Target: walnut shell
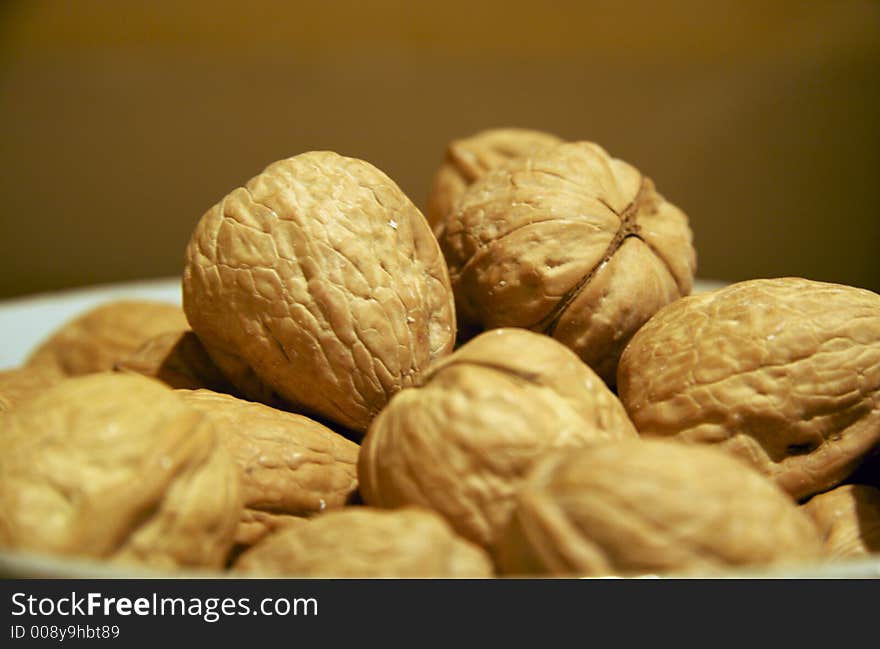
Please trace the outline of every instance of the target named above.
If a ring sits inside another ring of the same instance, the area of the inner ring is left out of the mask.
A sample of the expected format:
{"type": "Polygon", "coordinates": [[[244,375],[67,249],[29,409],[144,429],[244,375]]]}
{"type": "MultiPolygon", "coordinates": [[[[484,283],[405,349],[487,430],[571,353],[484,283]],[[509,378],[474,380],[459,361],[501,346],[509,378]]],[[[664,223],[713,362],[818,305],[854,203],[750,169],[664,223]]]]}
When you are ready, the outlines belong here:
{"type": "Polygon", "coordinates": [[[183,389],[207,389],[219,392],[230,393],[235,389],[215,364],[193,331],[185,328],[185,330],[165,332],[147,340],[130,355],[115,363],[114,367],[115,371],[132,372],[157,379],[172,388],[183,389]]]}
{"type": "Polygon", "coordinates": [[[271,534],[288,527],[308,522],[308,518],[303,516],[280,514],[254,509],[245,508],[235,534],[235,544],[232,554],[236,557],[246,550],[271,534]]]}
{"type": "Polygon", "coordinates": [[[58,369],[63,375],[74,376],[112,370],[116,362],[126,357],[151,338],[161,333],[187,328],[186,318],[180,306],[151,300],[126,299],[107,302],[85,311],[57,329],[30,354],[26,362],[28,366],[44,366],[58,369]]]}
{"type": "Polygon", "coordinates": [[[880,295],[863,289],[796,278],[754,279],[680,300],[657,313],[633,338],[621,359],[618,378],[619,397],[642,435],[673,436],[684,441],[715,444],[745,459],[771,477],[798,500],[828,489],[844,480],[880,441],[880,295]]]}
{"type": "Polygon", "coordinates": [[[231,547],[242,506],[237,469],[209,421],[163,384],[141,376],[112,373],[96,373],[81,377],[68,378],[4,414],[0,449],[0,546],[31,551],[104,558],[115,562],[132,562],[160,568],[197,567],[221,568],[231,547]]]}
{"type": "Polygon", "coordinates": [[[597,444],[547,456],[537,465],[516,497],[516,509],[499,543],[498,564],[503,574],[541,574],[599,576],[683,572],[711,573],[738,566],[751,566],[815,561],[821,554],[821,540],[816,526],[787,493],[748,465],[716,449],[664,440],[626,440],[613,444],[597,444]]]}
{"type": "Polygon", "coordinates": [[[803,509],[813,518],[823,535],[825,551],[828,556],[834,559],[866,556],[880,552],[880,489],[868,485],[846,484],[815,496],[803,505],[803,509]]]}
{"type": "Polygon", "coordinates": [[[320,150],[276,162],[243,186],[231,192],[201,218],[187,248],[183,280],[183,304],[190,324],[214,360],[247,398],[259,399],[240,378],[242,366],[250,368],[258,381],[275,391],[295,409],[326,418],[360,434],[393,394],[413,382],[429,362],[451,351],[455,337],[454,303],[445,263],[425,218],[392,180],[369,163],[320,150]]]}
{"type": "Polygon", "coordinates": [[[428,507],[442,514],[462,536],[490,549],[511,513],[514,494],[534,460],[549,449],[575,447],[599,440],[635,437],[636,432],[617,399],[597,375],[567,348],[547,336],[520,329],[499,329],[479,335],[436,364],[421,378],[419,386],[400,391],[374,421],[363,441],[358,466],[360,490],[366,504],[381,507],[395,507],[410,504],[428,507]]]}
{"type": "Polygon", "coordinates": [[[40,393],[49,387],[63,380],[64,376],[59,373],[56,368],[43,366],[35,366],[33,367],[19,367],[0,371],[0,413],[12,409],[16,404],[40,393]]]}
{"type": "MultiPolygon", "coordinates": [[[[244,401],[233,396],[202,389],[198,390],[179,390],[179,394],[188,405],[205,414],[211,421],[240,469],[245,507],[244,526],[236,540],[239,545],[255,538],[254,523],[266,520],[252,517],[248,510],[258,510],[268,514],[306,516],[330,509],[344,506],[357,488],[357,460],[360,446],[325,426],[302,415],[281,411],[259,403],[244,401]]],[[[267,531],[275,526],[274,521],[264,526],[267,531]]]]}
{"type": "Polygon", "coordinates": [[[456,536],[444,520],[432,512],[416,508],[404,508],[392,511],[378,510],[366,507],[351,507],[314,516],[305,524],[290,527],[273,534],[242,554],[233,566],[236,571],[268,576],[281,576],[347,578],[486,578],[493,576],[490,560],[482,549],[456,536]]]}
{"type": "Polygon", "coordinates": [[[545,333],[570,347],[607,382],[613,385],[619,355],[633,334],[659,308],[692,291],[696,257],[687,216],[655,191],[653,183],[630,164],[610,157],[600,146],[587,142],[560,144],[516,159],[486,174],[467,190],[448,219],[439,240],[448,263],[461,328],[522,327],[545,333]]]}
{"type": "Polygon", "coordinates": [[[561,139],[554,135],[537,130],[521,128],[494,128],[478,132],[468,137],[454,140],[447,145],[444,162],[435,174],[426,207],[425,215],[434,231],[438,232],[465,190],[489,171],[512,159],[529,153],[537,149],[561,143],[561,139]]]}

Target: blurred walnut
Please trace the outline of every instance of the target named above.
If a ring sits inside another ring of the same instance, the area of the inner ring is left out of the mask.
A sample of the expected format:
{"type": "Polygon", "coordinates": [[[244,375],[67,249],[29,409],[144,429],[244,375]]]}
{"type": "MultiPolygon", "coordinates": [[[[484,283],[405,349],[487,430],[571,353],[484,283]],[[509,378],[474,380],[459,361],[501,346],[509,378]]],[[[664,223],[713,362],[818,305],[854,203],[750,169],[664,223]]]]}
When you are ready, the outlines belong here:
{"type": "Polygon", "coordinates": [[[179,390],[180,394],[188,405],[204,413],[212,422],[240,469],[244,496],[245,514],[236,537],[237,544],[251,543],[263,534],[284,523],[284,518],[291,515],[304,516],[345,505],[357,488],[357,469],[358,445],[326,427],[304,416],[275,409],[265,405],[206,390],[179,390]],[[263,517],[255,517],[249,513],[254,510],[262,512],[263,517]],[[282,521],[273,521],[272,517],[281,517],[282,521]]]}
{"type": "Polygon", "coordinates": [[[536,458],[549,449],[575,447],[597,441],[637,436],[620,403],[598,376],[571,351],[549,337],[519,329],[500,329],[478,336],[430,368],[421,378],[419,386],[400,391],[374,421],[363,441],[358,468],[362,496],[368,505],[392,508],[410,503],[439,511],[463,537],[490,548],[510,515],[513,494],[536,458]]]}
{"type": "Polygon", "coordinates": [[[598,444],[548,456],[537,465],[516,498],[517,505],[510,524],[499,542],[498,563],[504,574],[607,575],[632,575],[675,572],[713,574],[726,568],[815,561],[821,554],[821,539],[813,521],[798,508],[794,500],[770,480],[742,462],[714,448],[657,440],[633,440],[610,444],[598,444]]]}
{"type": "Polygon", "coordinates": [[[19,367],[0,371],[0,413],[11,409],[20,402],[40,393],[49,387],[57,383],[64,378],[55,368],[35,366],[37,367],[19,367]]]}
{"type": "Polygon", "coordinates": [[[285,528],[305,523],[309,519],[303,516],[272,513],[256,509],[245,508],[235,534],[235,546],[232,553],[239,554],[254,545],[267,536],[285,528]]]}
{"type": "Polygon", "coordinates": [[[275,391],[295,409],[318,415],[361,434],[394,393],[413,382],[427,365],[452,350],[455,337],[454,304],[445,263],[425,218],[389,177],[365,161],[319,150],[276,162],[242,187],[235,189],[204,215],[196,227],[187,249],[183,280],[183,303],[189,322],[215,362],[247,398],[260,399],[251,386],[265,386],[275,391]]]}
{"type": "Polygon", "coordinates": [[[489,171],[512,159],[541,148],[561,143],[561,139],[554,135],[536,130],[520,128],[496,128],[481,131],[465,138],[454,140],[447,145],[444,163],[435,174],[425,214],[435,233],[439,230],[461,196],[470,185],[489,171]]]}
{"type": "Polygon", "coordinates": [[[516,159],[488,173],[469,187],[448,218],[440,240],[449,267],[460,328],[523,327],[548,334],[571,348],[609,384],[614,382],[618,357],[634,332],[661,307],[690,292],[697,260],[686,215],[655,191],[653,183],[632,166],[611,156],[595,143],[577,142],[556,145],[516,159]]]}
{"type": "Polygon", "coordinates": [[[0,545],[19,550],[96,557],[121,562],[134,562],[161,568],[196,567],[222,567],[241,513],[241,496],[236,467],[207,418],[185,404],[181,397],[159,382],[141,376],[112,373],[97,373],[82,377],[69,378],[22,403],[4,415],[0,449],[0,545]]]}
{"type": "Polygon", "coordinates": [[[126,357],[152,337],[168,331],[177,331],[187,327],[185,315],[179,306],[167,303],[144,300],[115,300],[97,306],[79,315],[56,330],[30,354],[26,365],[56,368],[63,374],[72,376],[112,370],[116,362],[126,357]]]}
{"type": "Polygon", "coordinates": [[[213,362],[194,332],[187,330],[180,331],[168,331],[148,340],[131,354],[116,363],[114,370],[132,372],[157,379],[173,388],[186,389],[198,389],[203,388],[221,392],[231,392],[233,388],[226,378],[213,362]]]}
{"type": "Polygon", "coordinates": [[[814,519],[823,535],[826,552],[830,557],[837,559],[864,556],[880,552],[880,489],[866,485],[848,484],[814,496],[802,507],[814,519]]]}
{"type": "Polygon", "coordinates": [[[280,576],[346,578],[487,578],[493,576],[490,560],[482,549],[456,536],[444,520],[432,512],[415,508],[403,508],[391,511],[373,509],[365,507],[352,507],[317,515],[304,524],[290,527],[270,535],[240,556],[234,566],[235,570],[265,576],[280,576]]]}
{"type": "Polygon", "coordinates": [[[618,380],[619,397],[642,435],[673,436],[684,441],[717,444],[754,465],[799,500],[841,483],[880,441],[880,295],[862,289],[795,278],[751,280],[680,300],[657,313],[634,337],[621,358],[618,380]]]}

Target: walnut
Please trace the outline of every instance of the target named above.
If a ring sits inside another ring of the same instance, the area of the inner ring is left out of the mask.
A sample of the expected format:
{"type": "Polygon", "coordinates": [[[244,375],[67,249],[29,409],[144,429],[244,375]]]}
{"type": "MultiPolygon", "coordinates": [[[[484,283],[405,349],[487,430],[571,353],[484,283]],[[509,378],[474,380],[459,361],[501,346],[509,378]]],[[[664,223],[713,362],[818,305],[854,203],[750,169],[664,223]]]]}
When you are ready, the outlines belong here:
{"type": "Polygon", "coordinates": [[[276,517],[305,516],[346,505],[357,488],[357,461],[359,446],[325,426],[302,415],[281,411],[259,403],[244,401],[233,396],[202,389],[178,391],[188,405],[205,414],[212,422],[240,469],[244,496],[245,512],[236,540],[237,544],[248,544],[284,522],[272,519],[276,517]],[[254,510],[264,512],[262,518],[251,515],[254,510]]]}
{"type": "Polygon", "coordinates": [[[815,496],[803,505],[804,510],[814,519],[823,535],[826,554],[833,559],[867,556],[873,554],[880,554],[880,489],[868,485],[846,484],[815,496]]]}
{"type": "Polygon", "coordinates": [[[242,554],[233,566],[236,571],[265,576],[281,576],[347,578],[486,578],[493,576],[491,561],[482,549],[456,536],[446,522],[433,512],[416,508],[403,508],[392,511],[378,510],[366,507],[351,507],[315,516],[304,524],[290,527],[273,534],[242,554]]]}
{"type": "Polygon", "coordinates": [[[454,303],[445,263],[425,218],[390,178],[367,162],[324,151],[310,152],[277,162],[221,200],[200,219],[187,248],[183,280],[183,303],[189,322],[215,362],[248,398],[260,399],[240,378],[245,367],[262,384],[277,392],[294,409],[327,419],[360,434],[393,394],[413,382],[431,361],[451,351],[455,337],[454,303]]]}
{"type": "Polygon", "coordinates": [[[454,140],[447,145],[444,163],[436,172],[427,203],[425,215],[435,232],[439,232],[447,218],[466,189],[489,171],[512,159],[529,153],[537,149],[561,143],[561,139],[554,135],[537,130],[521,128],[494,128],[478,132],[468,137],[454,140]]]}
{"type": "Polygon", "coordinates": [[[234,388],[214,363],[193,331],[186,329],[178,331],[169,331],[158,335],[146,341],[131,354],[116,363],[113,368],[117,371],[133,372],[157,379],[173,388],[186,389],[198,389],[203,388],[219,392],[231,393],[234,388]]]}
{"type": "Polygon", "coordinates": [[[621,358],[618,379],[619,396],[642,436],[673,436],[683,441],[716,444],[753,464],[799,500],[826,490],[843,481],[880,441],[880,295],[863,289],[796,278],[755,279],[680,300],[659,311],[634,337],[621,358]]]}
{"type": "Polygon", "coordinates": [[[185,404],[181,397],[159,382],[141,376],[112,373],[97,373],[63,380],[3,415],[0,460],[0,545],[12,549],[100,558],[121,563],[135,563],[163,569],[186,567],[221,568],[230,549],[242,507],[237,468],[207,418],[185,404]]]}
{"type": "Polygon", "coordinates": [[[161,333],[187,328],[185,315],[180,307],[173,304],[148,300],[126,299],[103,303],[82,313],[56,330],[29,355],[26,365],[57,368],[60,373],[71,376],[112,370],[115,363],[132,353],[147,340],[161,333]]]}
{"type": "Polygon", "coordinates": [[[547,456],[535,467],[516,498],[516,509],[499,543],[498,564],[503,574],[540,574],[597,576],[683,573],[715,574],[733,567],[809,563],[821,557],[821,541],[817,528],[791,497],[770,480],[738,459],[711,447],[691,445],[665,440],[625,440],[615,443],[597,444],[547,456]]]}
{"type": "Polygon", "coordinates": [[[307,522],[308,518],[303,516],[280,514],[254,509],[245,508],[235,534],[235,545],[233,549],[233,555],[237,556],[269,535],[285,528],[307,522]]]}
{"type": "Polygon", "coordinates": [[[571,348],[609,384],[614,382],[618,357],[635,331],[661,307],[691,292],[697,259],[686,214],[658,194],[651,180],[627,163],[609,156],[600,146],[588,142],[562,143],[513,160],[490,172],[469,187],[448,219],[439,239],[449,266],[460,329],[508,327],[523,327],[550,335],[571,348]]]}
{"type": "Polygon", "coordinates": [[[0,371],[0,413],[12,409],[17,403],[39,394],[47,388],[61,381],[64,377],[58,372],[56,368],[43,366],[36,366],[32,367],[19,367],[0,371]]]}
{"type": "Polygon", "coordinates": [[[513,509],[513,495],[535,459],[548,449],[576,447],[599,440],[637,436],[619,401],[596,374],[570,350],[549,337],[521,329],[499,329],[479,335],[441,361],[436,362],[421,378],[418,386],[400,391],[376,418],[363,441],[358,466],[361,493],[366,504],[381,507],[395,507],[410,504],[428,507],[442,514],[462,536],[490,549],[513,509]]]}

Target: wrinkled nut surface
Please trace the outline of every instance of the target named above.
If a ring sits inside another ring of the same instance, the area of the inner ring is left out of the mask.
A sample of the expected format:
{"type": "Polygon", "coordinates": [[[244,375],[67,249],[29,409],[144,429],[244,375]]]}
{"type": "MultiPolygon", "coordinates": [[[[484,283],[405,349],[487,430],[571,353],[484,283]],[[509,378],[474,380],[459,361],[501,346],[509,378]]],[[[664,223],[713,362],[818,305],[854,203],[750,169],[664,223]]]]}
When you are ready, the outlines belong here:
{"type": "Polygon", "coordinates": [[[691,291],[697,261],[687,216],[657,193],[651,180],[627,163],[611,157],[600,146],[587,142],[560,144],[516,159],[486,174],[467,190],[448,219],[440,240],[449,268],[461,328],[522,327],[545,333],[570,347],[607,382],[613,384],[619,355],[635,331],[658,309],[691,291]]]}
{"type": "Polygon", "coordinates": [[[754,279],[681,300],[660,311],[633,338],[622,357],[618,377],[619,396],[641,435],[675,436],[684,441],[716,444],[752,463],[799,500],[839,484],[880,441],[880,296],[867,290],[797,278],[754,279]]]}
{"type": "Polygon", "coordinates": [[[688,445],[666,440],[631,440],[610,444],[600,444],[548,456],[538,463],[517,497],[517,507],[499,543],[498,562],[503,574],[548,573],[558,575],[606,576],[699,571],[711,572],[739,566],[810,562],[821,556],[821,536],[811,519],[773,482],[744,463],[714,448],[688,445]]]}
{"type": "Polygon", "coordinates": [[[307,522],[308,518],[301,516],[273,513],[255,509],[245,508],[235,534],[235,546],[233,550],[233,554],[241,552],[254,545],[269,535],[282,529],[307,522]]]}
{"type": "Polygon", "coordinates": [[[374,421],[363,441],[358,467],[361,494],[368,505],[391,508],[409,504],[423,506],[441,513],[462,536],[490,549],[513,508],[513,495],[537,456],[551,449],[581,446],[599,440],[633,437],[637,434],[618,400],[597,375],[567,348],[547,336],[520,329],[497,329],[474,338],[445,359],[437,362],[422,378],[419,386],[400,391],[374,421]]]}
{"type": "MultiPolygon", "coordinates": [[[[304,416],[278,410],[262,404],[207,390],[179,390],[179,394],[188,405],[203,413],[209,418],[240,469],[246,510],[259,510],[267,514],[304,516],[345,505],[357,488],[357,461],[359,446],[325,426],[304,416]]],[[[240,544],[255,537],[254,524],[263,521],[268,531],[277,523],[247,515],[236,541],[240,544]]]]}
{"type": "Polygon", "coordinates": [[[0,449],[0,545],[11,548],[137,563],[159,568],[200,567],[220,568],[225,562],[241,512],[241,498],[237,468],[208,420],[163,384],[141,376],[112,373],[97,373],[65,380],[3,415],[0,449]]]}
{"type": "Polygon", "coordinates": [[[276,532],[242,554],[234,565],[234,570],[265,575],[293,575],[303,577],[358,578],[487,578],[493,576],[490,560],[482,549],[455,535],[446,522],[433,512],[416,508],[404,508],[388,511],[359,506],[328,512],[312,518],[306,523],[276,532]]]}
{"type": "Polygon", "coordinates": [[[187,248],[183,280],[183,305],[192,328],[216,362],[247,398],[259,399],[240,378],[243,367],[296,408],[362,433],[393,393],[412,383],[428,363],[452,350],[455,337],[454,303],[445,263],[425,218],[390,178],[367,162],[320,150],[273,163],[244,186],[231,192],[200,219],[187,248]]]}
{"type": "Polygon", "coordinates": [[[439,230],[461,196],[468,187],[491,170],[513,159],[541,148],[561,143],[561,139],[554,135],[537,130],[522,128],[495,128],[478,132],[468,137],[454,140],[447,145],[444,163],[436,172],[427,203],[425,215],[435,232],[439,230]]]}
{"type": "Polygon", "coordinates": [[[0,371],[0,413],[12,409],[16,404],[40,393],[49,387],[61,381],[64,377],[55,368],[37,366],[35,367],[19,367],[0,371]]]}
{"type": "Polygon", "coordinates": [[[173,388],[182,389],[205,389],[229,393],[234,389],[224,375],[214,363],[194,332],[188,329],[180,331],[169,331],[149,339],[131,354],[115,364],[114,369],[118,371],[138,373],[158,380],[173,388]]]}
{"type": "Polygon", "coordinates": [[[835,559],[866,556],[880,552],[880,489],[866,485],[846,484],[815,496],[802,506],[813,519],[822,533],[826,554],[835,559]]]}
{"type": "Polygon", "coordinates": [[[150,338],[162,333],[187,328],[186,318],[180,306],[168,303],[136,299],[132,300],[116,300],[102,304],[88,310],[61,326],[31,352],[26,362],[28,366],[43,366],[58,369],[62,374],[72,376],[112,370],[115,363],[129,355],[150,338]]]}

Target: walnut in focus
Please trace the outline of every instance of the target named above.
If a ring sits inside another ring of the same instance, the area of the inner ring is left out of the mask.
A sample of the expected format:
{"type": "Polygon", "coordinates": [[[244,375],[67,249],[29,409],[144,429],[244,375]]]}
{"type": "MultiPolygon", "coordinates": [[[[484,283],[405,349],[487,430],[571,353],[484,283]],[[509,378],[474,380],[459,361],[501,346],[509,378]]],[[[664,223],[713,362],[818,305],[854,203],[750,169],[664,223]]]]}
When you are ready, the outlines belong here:
{"type": "Polygon", "coordinates": [[[103,303],[86,311],[60,327],[32,351],[27,360],[26,365],[55,368],[63,375],[73,376],[112,370],[116,362],[126,357],[151,338],[162,333],[187,328],[187,322],[181,307],[173,304],[148,300],[126,299],[103,303]]]}
{"type": "Polygon", "coordinates": [[[30,367],[24,366],[0,371],[0,413],[12,409],[16,404],[40,393],[49,387],[61,381],[65,377],[52,367],[38,366],[30,367]]]}
{"type": "Polygon", "coordinates": [[[432,579],[455,578],[487,578],[493,576],[490,560],[482,549],[458,537],[441,517],[432,512],[417,508],[403,508],[391,511],[362,507],[351,507],[319,515],[300,525],[290,527],[273,534],[242,554],[233,566],[234,570],[259,576],[293,576],[305,578],[415,578],[432,579]]]}
{"type": "Polygon", "coordinates": [[[619,397],[642,436],[674,436],[682,441],[716,444],[747,461],[772,478],[798,500],[826,490],[843,481],[880,442],[880,295],[863,289],[797,278],[754,279],[680,300],[657,313],[633,338],[621,359],[618,380],[619,397]]]}
{"type": "Polygon", "coordinates": [[[430,508],[442,514],[460,535],[490,549],[513,508],[513,496],[535,459],[550,449],[577,447],[600,440],[614,440],[637,436],[618,399],[598,376],[570,350],[549,337],[521,329],[499,329],[479,335],[446,358],[434,364],[415,387],[400,391],[374,421],[363,441],[358,467],[361,494],[367,505],[392,508],[410,504],[430,508]]]}
{"type": "Polygon", "coordinates": [[[284,524],[288,516],[306,516],[346,505],[357,488],[357,461],[359,446],[325,426],[302,415],[281,411],[259,403],[245,401],[232,396],[202,389],[177,391],[185,402],[209,418],[240,469],[245,507],[242,522],[236,535],[236,544],[249,545],[266,533],[284,524]],[[261,511],[261,516],[252,515],[261,511]]]}
{"type": "Polygon", "coordinates": [[[396,391],[411,384],[431,361],[450,352],[455,340],[454,303],[445,263],[425,218],[389,177],[367,162],[319,150],[279,161],[221,200],[200,219],[187,248],[183,280],[183,303],[189,322],[215,362],[247,398],[260,399],[240,377],[249,370],[257,383],[275,390],[293,409],[326,418],[360,434],[396,391]]]}
{"type": "Polygon", "coordinates": [[[180,331],[168,331],[148,340],[131,354],[116,363],[114,369],[118,371],[133,372],[157,379],[172,388],[185,389],[207,389],[219,392],[231,393],[234,388],[214,363],[193,331],[187,329],[180,331]]]}
{"type": "Polygon", "coordinates": [[[468,137],[454,140],[447,145],[444,163],[435,174],[426,207],[425,215],[434,231],[438,232],[465,190],[489,171],[512,159],[541,148],[561,143],[561,139],[554,135],[537,130],[522,128],[494,128],[478,132],[468,137]]]}
{"type": "Polygon", "coordinates": [[[880,489],[868,485],[846,484],[815,496],[803,505],[804,509],[816,522],[823,536],[826,554],[833,559],[839,559],[880,554],[880,489]]]}
{"type": "Polygon", "coordinates": [[[556,145],[516,159],[487,173],[468,188],[448,218],[439,239],[449,268],[461,330],[521,327],[550,335],[572,349],[608,383],[613,385],[619,355],[635,331],[661,307],[691,292],[697,260],[687,216],[657,193],[651,180],[626,162],[613,158],[596,143],[576,142],[556,145]]]}
{"type": "Polygon", "coordinates": [[[207,418],[185,404],[181,397],[157,381],[140,376],[111,373],[98,373],[66,379],[4,414],[0,444],[0,545],[11,549],[98,558],[165,569],[188,567],[221,568],[231,547],[242,506],[237,468],[207,418]]]}
{"type": "Polygon", "coordinates": [[[613,444],[600,444],[549,455],[537,464],[516,498],[516,509],[499,543],[498,564],[503,574],[546,574],[576,576],[628,576],[669,573],[716,574],[733,567],[807,564],[821,557],[821,539],[817,528],[791,497],[770,480],[742,462],[714,448],[684,444],[667,440],[628,440],[613,444]]]}

